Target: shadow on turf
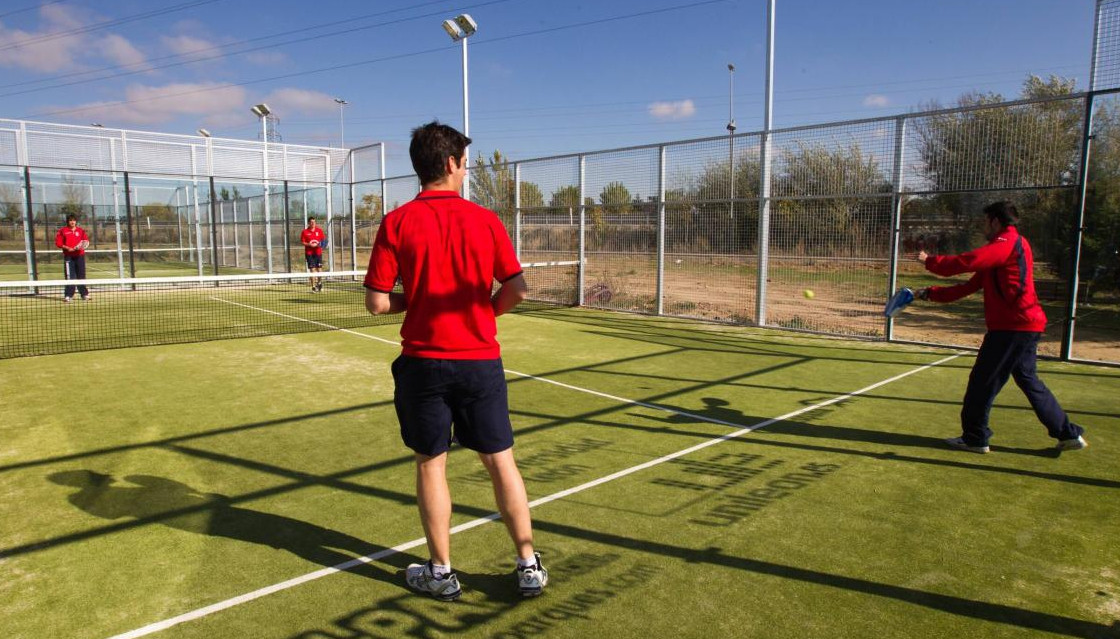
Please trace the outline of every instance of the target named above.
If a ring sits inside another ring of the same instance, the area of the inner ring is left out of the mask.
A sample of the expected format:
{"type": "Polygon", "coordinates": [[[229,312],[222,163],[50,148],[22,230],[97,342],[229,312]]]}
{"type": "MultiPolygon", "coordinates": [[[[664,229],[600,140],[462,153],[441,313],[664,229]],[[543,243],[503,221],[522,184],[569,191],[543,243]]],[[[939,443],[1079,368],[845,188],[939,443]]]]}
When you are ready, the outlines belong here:
{"type": "MultiPolygon", "coordinates": [[[[943,438],[838,426],[825,426],[803,422],[779,421],[764,426],[765,433],[863,442],[895,446],[921,447],[943,450],[947,447],[943,438]]],[[[721,398],[703,397],[705,408],[686,412],[712,420],[745,425],[759,423],[763,419],[745,415],[742,411],[729,407],[730,402],[721,398]]],[[[997,452],[1056,458],[1061,454],[1056,448],[1030,449],[995,446],[991,449],[997,452]]],[[[629,413],[633,416],[671,424],[705,423],[704,419],[698,419],[687,414],[675,413],[664,418],[634,413],[629,413]]],[[[843,403],[839,402],[808,414],[817,415],[843,403]]]]}
{"type": "MultiPolygon", "coordinates": [[[[88,470],[54,472],[47,479],[57,484],[78,489],[67,497],[69,502],[86,513],[106,520],[133,519],[138,521],[151,520],[176,530],[216,537],[223,537],[267,546],[288,552],[324,567],[331,567],[385,550],[353,536],[290,517],[234,506],[227,496],[200,492],[178,481],[151,475],[128,475],[120,482],[111,475],[88,470]]],[[[352,573],[398,585],[403,583],[404,578],[371,564],[364,564],[348,569],[352,573]]],[[[393,563],[414,559],[398,553],[393,563]]]]}

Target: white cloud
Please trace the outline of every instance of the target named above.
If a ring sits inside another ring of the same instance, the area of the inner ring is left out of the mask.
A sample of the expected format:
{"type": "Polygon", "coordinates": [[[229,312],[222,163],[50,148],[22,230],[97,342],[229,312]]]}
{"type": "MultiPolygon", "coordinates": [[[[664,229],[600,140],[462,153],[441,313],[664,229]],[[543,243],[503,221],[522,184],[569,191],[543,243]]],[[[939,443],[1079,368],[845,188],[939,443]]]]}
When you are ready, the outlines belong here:
{"type": "Polygon", "coordinates": [[[864,106],[876,108],[883,108],[890,105],[890,101],[886,96],[877,94],[870,94],[864,98],[863,103],[864,106]]]}
{"type": "Polygon", "coordinates": [[[132,45],[128,40],[121,36],[111,33],[100,41],[100,49],[103,56],[115,64],[124,66],[143,65],[146,61],[146,56],[132,45]]]}
{"type": "Polygon", "coordinates": [[[161,39],[163,46],[175,55],[190,59],[198,59],[221,54],[211,50],[218,44],[207,40],[187,35],[179,35],[177,36],[162,36],[161,39]]]}
{"type": "Polygon", "coordinates": [[[244,88],[213,83],[195,84],[172,84],[161,86],[133,85],[127,88],[124,96],[127,103],[103,102],[88,103],[77,107],[57,107],[68,114],[75,109],[81,109],[81,118],[101,121],[109,125],[147,125],[168,122],[182,116],[192,116],[198,118],[213,118],[246,109],[247,95],[244,88]]]}
{"type": "Polygon", "coordinates": [[[283,88],[274,91],[267,95],[264,100],[282,120],[288,114],[304,114],[309,115],[330,113],[337,110],[338,106],[333,100],[333,96],[317,91],[294,88],[283,88]]]}
{"type": "Polygon", "coordinates": [[[38,28],[30,31],[7,28],[0,23],[0,66],[19,68],[42,73],[52,73],[82,68],[93,57],[100,57],[116,64],[128,64],[144,61],[144,56],[125,38],[118,35],[110,35],[100,38],[86,33],[60,34],[90,25],[102,19],[85,11],[60,3],[40,6],[38,28]]]}
{"type": "Polygon", "coordinates": [[[693,101],[690,98],[685,100],[673,102],[656,102],[651,104],[648,109],[651,116],[660,120],[674,120],[692,117],[696,111],[693,101]]]}

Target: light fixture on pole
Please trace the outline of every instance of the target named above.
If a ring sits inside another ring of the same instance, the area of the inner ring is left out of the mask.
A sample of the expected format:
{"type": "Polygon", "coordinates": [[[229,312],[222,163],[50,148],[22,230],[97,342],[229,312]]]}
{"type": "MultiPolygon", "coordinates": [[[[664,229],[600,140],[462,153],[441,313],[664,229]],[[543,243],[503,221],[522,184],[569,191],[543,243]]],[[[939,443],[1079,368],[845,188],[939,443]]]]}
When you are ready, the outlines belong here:
{"type": "MultiPolygon", "coordinates": [[[[463,97],[463,107],[464,127],[463,134],[469,137],[469,99],[467,39],[477,31],[477,24],[469,14],[462,14],[453,19],[445,20],[442,25],[453,41],[462,42],[463,97]]],[[[463,184],[463,198],[470,199],[469,177],[470,153],[469,145],[465,151],[465,159],[467,171],[463,184]]]]}
{"type": "Polygon", "coordinates": [[[340,147],[345,148],[344,119],[343,111],[345,106],[350,105],[347,101],[341,98],[335,97],[337,98],[333,98],[335,103],[339,104],[340,120],[340,147]]]}
{"type": "Polygon", "coordinates": [[[95,123],[91,123],[90,126],[94,127],[103,128],[104,125],[101,123],[93,122],[95,123]]]}
{"type": "Polygon", "coordinates": [[[204,128],[200,128],[198,129],[197,130],[198,134],[204,137],[209,138],[211,137],[211,133],[206,129],[204,128]]]}
{"type": "Polygon", "coordinates": [[[733,102],[733,81],[735,69],[734,64],[729,63],[727,66],[729,73],[729,120],[726,128],[729,134],[729,166],[730,188],[730,217],[734,219],[735,178],[734,155],[734,133],[737,127],[734,119],[733,102]]]}

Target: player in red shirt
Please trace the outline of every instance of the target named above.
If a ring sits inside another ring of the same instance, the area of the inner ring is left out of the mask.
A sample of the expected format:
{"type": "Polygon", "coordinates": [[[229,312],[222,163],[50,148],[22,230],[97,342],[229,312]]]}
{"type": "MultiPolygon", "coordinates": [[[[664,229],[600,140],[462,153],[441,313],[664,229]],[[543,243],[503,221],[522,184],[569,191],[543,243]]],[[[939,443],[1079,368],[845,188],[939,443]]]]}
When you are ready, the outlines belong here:
{"type": "Polygon", "coordinates": [[[988,427],[990,408],[1010,376],[1026,395],[1039,420],[1044,424],[1060,450],[1077,450],[1087,447],[1081,427],[1071,422],[1051,392],[1037,376],[1036,350],[1047,320],[1036,294],[1033,275],[1033,252],[1029,243],[1017,231],[1018,211],[1011,202],[997,202],[986,207],[985,235],[989,243],[973,251],[959,255],[931,256],[922,250],[917,257],[928,270],[943,277],[969,272],[975,273],[967,282],[947,287],[936,286],[918,290],[917,298],[945,303],[951,302],[983,289],[987,330],[969,378],[961,413],[963,436],[945,440],[952,447],[979,453],[987,453],[992,432],[988,427]]]}
{"type": "Polygon", "coordinates": [[[512,309],[524,299],[528,290],[509,236],[495,213],[458,196],[466,173],[466,149],[471,140],[449,126],[433,122],[413,130],[409,155],[424,190],[412,201],[386,215],[377,233],[365,281],[367,309],[373,314],[406,312],[401,331],[403,352],[392,364],[395,387],[394,399],[403,441],[414,451],[417,467],[417,498],[431,560],[407,567],[406,580],[410,587],[443,600],[457,599],[462,592],[450,562],[451,499],[446,476],[447,453],[453,441],[477,452],[491,478],[499,511],[517,550],[517,579],[523,596],[539,596],[549,579],[533,546],[532,527],[525,486],[512,452],[513,440],[505,382],[494,318],[512,309]],[[392,292],[399,277],[404,292],[392,292]],[[501,283],[497,293],[492,295],[494,281],[501,283]]]}
{"type": "MultiPolygon", "coordinates": [[[[69,214],[66,219],[66,225],[56,232],[55,245],[62,251],[64,267],[64,279],[86,279],[85,248],[88,244],[88,237],[84,229],[78,226],[75,214],[69,214]]],[[[83,285],[77,287],[68,285],[64,289],[64,302],[69,303],[77,290],[83,300],[87,301],[91,299],[88,289],[83,285]]]]}
{"type": "MultiPolygon", "coordinates": [[[[308,226],[301,232],[300,240],[305,248],[305,260],[309,272],[320,273],[322,269],[322,248],[325,238],[324,230],[317,226],[316,216],[309,216],[307,222],[308,226]]],[[[316,293],[322,291],[322,278],[310,278],[311,291],[316,293]]]]}

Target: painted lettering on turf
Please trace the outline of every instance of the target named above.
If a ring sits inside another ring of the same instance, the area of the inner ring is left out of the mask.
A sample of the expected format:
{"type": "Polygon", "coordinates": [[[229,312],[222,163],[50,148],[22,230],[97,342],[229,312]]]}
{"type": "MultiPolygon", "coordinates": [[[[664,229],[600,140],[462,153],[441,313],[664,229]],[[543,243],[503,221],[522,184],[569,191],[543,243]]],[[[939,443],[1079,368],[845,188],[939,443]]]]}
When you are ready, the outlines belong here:
{"type": "Polygon", "coordinates": [[[719,504],[697,518],[690,518],[690,522],[705,526],[722,527],[731,525],[777,501],[785,498],[838,470],[841,466],[834,464],[809,463],[802,466],[796,471],[783,474],[764,483],[761,487],[752,489],[743,494],[721,495],[719,504]]]}

